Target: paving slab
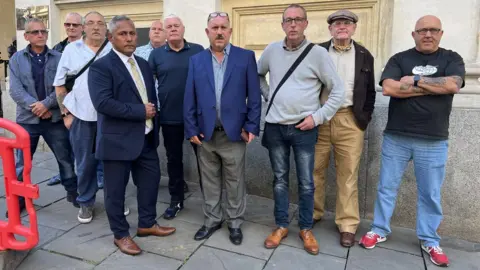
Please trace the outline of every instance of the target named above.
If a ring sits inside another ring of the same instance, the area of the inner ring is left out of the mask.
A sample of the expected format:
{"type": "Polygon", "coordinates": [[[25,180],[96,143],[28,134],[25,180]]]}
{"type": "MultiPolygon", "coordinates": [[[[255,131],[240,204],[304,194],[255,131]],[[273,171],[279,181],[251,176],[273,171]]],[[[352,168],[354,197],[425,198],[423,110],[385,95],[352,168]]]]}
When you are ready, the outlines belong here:
{"type": "Polygon", "coordinates": [[[340,258],[323,254],[313,255],[309,254],[303,250],[292,247],[282,245],[277,248],[274,252],[271,258],[266,265],[265,270],[286,270],[299,269],[338,270],[344,270],[346,261],[345,259],[340,258]]]}
{"type": "Polygon", "coordinates": [[[361,270],[386,270],[384,269],[393,270],[424,270],[425,268],[423,258],[421,257],[393,250],[377,247],[372,250],[368,250],[356,245],[350,249],[346,270],[354,270],[352,269],[361,270]]]}
{"type": "Polygon", "coordinates": [[[93,269],[98,270],[109,270],[113,269],[118,270],[129,270],[137,268],[144,270],[156,270],[160,269],[165,270],[177,270],[182,264],[182,262],[177,260],[172,259],[154,254],[145,252],[137,256],[132,257],[132,256],[124,254],[120,251],[117,251],[96,267],[93,269]]]}
{"type": "MultiPolygon", "coordinates": [[[[33,184],[37,184],[45,181],[51,177],[57,174],[58,174],[58,172],[51,170],[43,168],[36,167],[32,167],[31,176],[31,180],[33,184]]],[[[0,197],[4,197],[5,195],[5,190],[4,179],[3,174],[0,178],[1,185],[0,186],[0,197]]],[[[56,186],[60,186],[62,185],[58,185],[56,186]]],[[[42,190],[39,191],[42,192],[42,190]]]]}
{"type": "MultiPolygon", "coordinates": [[[[319,244],[319,249],[320,253],[326,254],[343,258],[347,258],[348,252],[348,248],[345,248],[340,245],[340,236],[336,227],[333,217],[327,217],[329,218],[324,218],[313,227],[312,231],[317,240],[319,244]]],[[[303,243],[299,237],[300,228],[299,228],[297,218],[291,224],[289,228],[289,236],[281,242],[283,243],[281,244],[303,249],[303,243]]]]}
{"type": "Polygon", "coordinates": [[[31,269],[40,270],[60,270],[73,269],[78,270],[89,269],[93,269],[95,265],[89,264],[89,263],[71,258],[57,254],[42,250],[39,250],[27,257],[17,269],[18,270],[33,270],[31,269]]]}
{"type": "MultiPolygon", "coordinates": [[[[107,216],[105,211],[97,212],[92,222],[88,224],[81,224],[76,227],[44,247],[44,249],[50,250],[59,253],[94,262],[99,263],[117,250],[117,248],[113,243],[113,233],[111,232],[107,216]]],[[[136,232],[138,220],[138,214],[136,204],[136,198],[131,197],[127,199],[126,203],[130,208],[130,214],[126,217],[130,225],[130,233],[133,237],[136,232]]],[[[157,204],[157,211],[161,211],[165,209],[166,205],[162,204],[157,204]]]]}
{"type": "MultiPolygon", "coordinates": [[[[382,247],[388,249],[404,252],[414,255],[418,256],[422,256],[421,251],[420,244],[416,234],[415,230],[405,228],[397,227],[392,227],[392,233],[387,237],[387,241],[376,245],[379,247],[382,247]]],[[[371,221],[362,221],[357,231],[356,238],[357,243],[361,238],[361,237],[369,231],[371,226],[371,221]]]]}
{"type": "Polygon", "coordinates": [[[244,222],[241,228],[243,233],[243,240],[242,244],[237,246],[230,242],[227,224],[223,224],[222,228],[216,232],[206,241],[205,245],[216,248],[241,254],[257,258],[263,260],[268,260],[273,251],[265,248],[263,244],[265,239],[272,231],[272,227],[267,226],[250,222],[244,222]]]}
{"type": "Polygon", "coordinates": [[[17,251],[9,250],[7,251],[0,251],[0,269],[5,270],[14,270],[18,268],[18,267],[24,260],[29,254],[29,251],[17,251]]]}
{"type": "Polygon", "coordinates": [[[42,162],[47,160],[54,159],[55,159],[53,152],[37,151],[34,154],[32,162],[34,165],[42,162]]]}
{"type": "Polygon", "coordinates": [[[204,241],[195,241],[193,238],[196,231],[200,228],[198,225],[174,219],[175,220],[168,221],[163,219],[159,219],[158,222],[161,226],[171,226],[176,228],[176,232],[172,235],[165,237],[135,237],[134,240],[141,248],[149,252],[157,254],[182,261],[188,259],[191,255],[204,241]]]}
{"type": "Polygon", "coordinates": [[[204,246],[199,248],[181,269],[184,270],[212,269],[213,270],[219,269],[240,270],[248,269],[249,270],[262,270],[265,264],[265,261],[258,259],[229,252],[204,246]]]}
{"type": "MultiPolygon", "coordinates": [[[[37,245],[30,252],[32,253],[44,246],[46,244],[52,241],[65,233],[65,231],[52,228],[40,225],[38,225],[39,237],[39,241],[37,245]]],[[[25,241],[25,237],[21,236],[17,238],[20,241],[25,241]]],[[[30,226],[29,222],[24,224],[26,226],[30,226]]]]}
{"type": "Polygon", "coordinates": [[[170,196],[168,187],[162,186],[160,186],[158,192],[157,198],[157,202],[168,203],[169,205],[171,198],[171,196],[170,196]]]}
{"type": "MultiPolygon", "coordinates": [[[[245,215],[245,220],[252,222],[269,226],[275,227],[274,208],[274,201],[270,199],[257,196],[253,195],[247,195],[247,205],[245,215]]],[[[298,206],[294,204],[290,204],[288,214],[289,212],[289,220],[293,219],[298,206]]]]}
{"type": "MultiPolygon", "coordinates": [[[[78,225],[77,216],[79,209],[74,207],[71,203],[66,201],[66,199],[63,199],[37,211],[37,216],[38,224],[57,229],[67,231],[78,225]]],[[[28,221],[28,218],[24,218],[23,220],[28,221]]]]}
{"type": "MultiPolygon", "coordinates": [[[[448,268],[450,270],[480,270],[480,252],[471,252],[463,251],[446,247],[442,249],[449,258],[450,264],[448,268]]],[[[423,253],[427,268],[427,270],[437,270],[440,268],[433,264],[430,260],[429,255],[425,252],[423,253]]]]}
{"type": "Polygon", "coordinates": [[[176,219],[199,225],[200,226],[204,224],[204,220],[203,203],[204,203],[203,198],[199,197],[188,197],[184,202],[184,209],[180,211],[180,212],[175,219],[176,219]]]}
{"type": "Polygon", "coordinates": [[[38,185],[39,187],[39,198],[33,201],[35,205],[41,206],[44,207],[60,200],[66,197],[66,192],[63,186],[61,185],[47,186],[47,182],[43,182],[38,185]]]}

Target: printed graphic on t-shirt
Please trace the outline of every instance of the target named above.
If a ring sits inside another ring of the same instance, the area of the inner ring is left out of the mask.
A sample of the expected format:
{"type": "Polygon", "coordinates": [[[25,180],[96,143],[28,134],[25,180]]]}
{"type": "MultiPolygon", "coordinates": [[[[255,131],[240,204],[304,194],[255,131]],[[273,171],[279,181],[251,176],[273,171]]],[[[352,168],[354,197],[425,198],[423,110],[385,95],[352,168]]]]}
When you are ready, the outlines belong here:
{"type": "Polygon", "coordinates": [[[438,72],[437,66],[425,65],[427,66],[416,66],[412,69],[412,73],[416,75],[425,76],[430,76],[438,72]]]}

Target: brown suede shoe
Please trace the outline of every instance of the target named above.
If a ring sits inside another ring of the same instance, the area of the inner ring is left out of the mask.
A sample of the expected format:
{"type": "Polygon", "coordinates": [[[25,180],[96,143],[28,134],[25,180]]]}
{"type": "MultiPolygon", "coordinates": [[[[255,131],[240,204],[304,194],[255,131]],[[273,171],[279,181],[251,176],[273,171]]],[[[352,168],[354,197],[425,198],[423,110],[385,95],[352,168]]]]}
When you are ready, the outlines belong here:
{"type": "Polygon", "coordinates": [[[119,248],[121,252],[125,253],[125,254],[134,256],[140,254],[142,251],[139,247],[133,240],[130,236],[119,239],[114,238],[114,244],[119,248]]]}
{"type": "Polygon", "coordinates": [[[355,240],[355,234],[347,232],[341,232],[340,235],[340,244],[344,247],[350,247],[354,246],[355,240]]]}
{"type": "Polygon", "coordinates": [[[137,237],[156,236],[162,237],[167,236],[173,234],[176,230],[175,228],[171,227],[163,227],[157,224],[156,224],[149,228],[138,228],[137,231],[137,237]]]}
{"type": "Polygon", "coordinates": [[[286,238],[288,234],[288,229],[286,228],[280,227],[276,229],[266,238],[266,239],[264,243],[265,248],[270,249],[272,249],[278,247],[282,239],[286,238]]]}
{"type": "Polygon", "coordinates": [[[304,249],[309,253],[313,255],[317,255],[319,252],[319,246],[311,230],[301,230],[299,234],[299,236],[304,243],[304,249]]]}

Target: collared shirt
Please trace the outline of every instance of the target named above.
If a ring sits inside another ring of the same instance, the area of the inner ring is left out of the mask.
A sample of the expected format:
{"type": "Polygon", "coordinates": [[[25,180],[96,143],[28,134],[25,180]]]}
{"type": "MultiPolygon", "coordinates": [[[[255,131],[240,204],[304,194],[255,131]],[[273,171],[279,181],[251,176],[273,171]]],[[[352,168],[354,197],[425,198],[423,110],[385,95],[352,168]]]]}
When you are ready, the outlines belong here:
{"type": "MultiPolygon", "coordinates": [[[[143,87],[146,91],[146,87],[143,75],[137,61],[136,61],[135,57],[131,56],[127,56],[122,53],[118,52],[116,49],[112,48],[112,49],[120,58],[123,63],[124,63],[132,78],[132,79],[137,87],[137,91],[139,91],[139,86],[135,80],[133,74],[131,65],[128,61],[130,60],[128,59],[133,59],[137,70],[140,75],[142,81],[143,87]]],[[[148,128],[146,125],[145,127],[145,134],[147,134],[154,128],[148,128]]]]}
{"type": "Polygon", "coordinates": [[[28,45],[28,51],[30,55],[31,59],[31,70],[35,85],[35,89],[39,100],[44,100],[46,97],[46,92],[44,80],[44,74],[46,58],[46,53],[49,49],[45,46],[44,50],[39,54],[34,52],[31,48],[31,45],[28,45]]]}
{"type": "Polygon", "coordinates": [[[221,120],[221,96],[223,88],[224,75],[227,67],[228,57],[230,52],[231,44],[229,43],[224,49],[224,58],[220,63],[215,56],[214,52],[209,48],[211,52],[212,56],[212,60],[215,86],[216,100],[217,119],[216,123],[217,127],[222,125],[221,120]]]}
{"type": "Polygon", "coordinates": [[[150,41],[149,43],[143,46],[137,47],[134,53],[136,55],[146,60],[147,62],[149,59],[149,57],[151,53],[155,48],[152,46],[150,41]]]}
{"type": "Polygon", "coordinates": [[[286,43],[287,41],[286,37],[283,42],[283,48],[287,51],[296,51],[303,47],[303,44],[304,46],[307,42],[307,40],[305,37],[304,39],[297,47],[293,48],[289,48],[286,43]]]}
{"type": "MultiPolygon", "coordinates": [[[[90,49],[83,39],[81,39],[67,45],[62,55],[57,71],[53,86],[61,86],[65,84],[67,74],[72,75],[76,74],[94,57],[96,53],[90,49]]],[[[88,87],[88,79],[89,67],[75,81],[72,91],[65,97],[63,105],[76,117],[84,121],[97,121],[97,113],[92,103],[88,87]]],[[[109,41],[95,60],[95,61],[109,53],[112,47],[111,43],[109,41]]]]}
{"type": "Polygon", "coordinates": [[[158,100],[161,107],[159,108],[160,112],[159,117],[160,124],[175,125],[183,125],[184,121],[183,116],[183,105],[186,80],[187,80],[190,57],[204,50],[202,46],[198,44],[188,42],[184,39],[184,46],[178,51],[172,49],[168,43],[154,50],[150,55],[149,63],[158,84],[157,90],[158,94],[158,100]]]}
{"type": "MultiPolygon", "coordinates": [[[[332,42],[329,49],[329,54],[336,68],[338,74],[344,83],[345,87],[345,99],[342,108],[353,106],[353,95],[355,76],[355,49],[353,45],[351,47],[348,51],[339,51],[335,49],[332,42]]],[[[324,104],[324,100],[328,99],[328,91],[322,91],[321,98],[323,104],[324,104]]]]}

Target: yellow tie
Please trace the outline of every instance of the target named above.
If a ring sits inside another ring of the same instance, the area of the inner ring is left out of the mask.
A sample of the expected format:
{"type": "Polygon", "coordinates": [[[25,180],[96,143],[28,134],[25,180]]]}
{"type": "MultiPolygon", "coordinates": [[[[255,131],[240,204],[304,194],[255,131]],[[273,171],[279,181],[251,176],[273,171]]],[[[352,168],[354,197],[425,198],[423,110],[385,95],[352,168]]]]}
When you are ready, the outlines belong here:
{"type": "MultiPolygon", "coordinates": [[[[134,60],[130,57],[127,62],[131,65],[131,69],[134,81],[137,87],[139,93],[141,97],[144,104],[148,104],[148,98],[146,90],[144,86],[141,78],[134,60]]],[[[151,129],[153,127],[153,123],[151,119],[146,119],[146,124],[147,128],[151,129]]]]}

